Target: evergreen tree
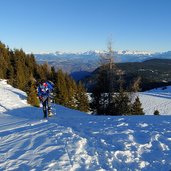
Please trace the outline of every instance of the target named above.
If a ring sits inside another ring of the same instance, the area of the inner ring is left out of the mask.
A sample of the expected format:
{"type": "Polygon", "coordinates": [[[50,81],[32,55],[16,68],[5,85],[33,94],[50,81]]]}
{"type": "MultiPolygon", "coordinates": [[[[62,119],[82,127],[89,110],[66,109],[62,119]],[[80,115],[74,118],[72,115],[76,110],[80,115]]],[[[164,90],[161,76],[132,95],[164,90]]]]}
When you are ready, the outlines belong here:
{"type": "Polygon", "coordinates": [[[29,104],[33,105],[31,106],[39,107],[39,101],[37,97],[37,93],[35,83],[35,82],[33,79],[29,81],[28,86],[29,87],[27,92],[28,96],[27,100],[29,104]]]}
{"type": "Polygon", "coordinates": [[[49,79],[53,82],[55,83],[56,81],[56,72],[54,66],[52,66],[51,69],[50,74],[50,78],[49,79]]]}
{"type": "Polygon", "coordinates": [[[98,76],[96,80],[96,83],[92,92],[92,103],[89,105],[91,105],[91,109],[92,109],[94,113],[99,114],[107,114],[106,108],[108,104],[108,95],[109,87],[108,78],[107,69],[105,65],[103,65],[100,69],[98,76]]]}
{"type": "Polygon", "coordinates": [[[56,94],[55,101],[59,104],[66,106],[67,106],[68,97],[67,88],[65,77],[64,72],[63,74],[62,70],[58,70],[57,74],[56,75],[56,81],[55,85],[56,89],[55,88],[56,94]]]}
{"type": "Polygon", "coordinates": [[[77,109],[81,111],[88,112],[89,110],[89,106],[88,97],[86,93],[86,91],[84,87],[80,81],[77,87],[77,93],[76,97],[77,103],[77,109]]]}
{"type": "Polygon", "coordinates": [[[21,50],[23,49],[19,50],[16,49],[14,53],[15,59],[16,59],[15,64],[16,64],[15,71],[14,75],[16,79],[15,80],[15,85],[14,83],[15,87],[16,87],[22,90],[25,90],[25,86],[26,86],[28,82],[27,79],[30,77],[26,77],[26,72],[25,68],[26,70],[24,63],[25,65],[25,57],[26,57],[23,51],[21,50]]]}
{"type": "Polygon", "coordinates": [[[130,115],[131,113],[131,101],[129,97],[129,94],[123,91],[123,90],[122,88],[119,92],[114,94],[112,99],[112,103],[109,105],[112,105],[108,107],[109,113],[111,115],[130,115]]]}
{"type": "Polygon", "coordinates": [[[8,50],[4,44],[0,42],[0,78],[6,78],[6,74],[8,67],[9,61],[8,50]]]}
{"type": "Polygon", "coordinates": [[[144,114],[143,110],[142,105],[138,96],[137,96],[134,103],[133,102],[132,108],[132,112],[130,112],[134,115],[144,115],[144,114]]]}
{"type": "Polygon", "coordinates": [[[55,100],[57,103],[73,109],[77,109],[83,111],[88,111],[88,100],[86,94],[86,92],[82,84],[80,83],[77,85],[75,81],[70,77],[69,76],[69,75],[65,73],[64,74],[62,70],[58,70],[56,73],[54,70],[53,75],[55,75],[55,77],[54,79],[51,75],[52,80],[54,80],[55,86],[55,91],[56,97],[55,95],[55,100]]]}
{"type": "Polygon", "coordinates": [[[50,78],[50,69],[48,63],[44,63],[46,64],[42,64],[38,66],[37,67],[37,76],[41,79],[42,79],[46,80],[50,78]]]}
{"type": "Polygon", "coordinates": [[[68,76],[68,74],[65,74],[65,78],[67,89],[68,99],[67,103],[67,107],[74,108],[72,109],[77,109],[76,98],[77,85],[76,85],[75,81],[68,76]]]}

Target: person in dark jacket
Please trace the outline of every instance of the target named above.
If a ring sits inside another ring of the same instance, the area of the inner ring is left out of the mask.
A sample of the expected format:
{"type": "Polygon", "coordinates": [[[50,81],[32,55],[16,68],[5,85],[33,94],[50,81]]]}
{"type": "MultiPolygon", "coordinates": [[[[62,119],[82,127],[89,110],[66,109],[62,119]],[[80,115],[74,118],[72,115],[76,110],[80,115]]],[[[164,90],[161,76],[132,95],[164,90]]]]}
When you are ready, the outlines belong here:
{"type": "Polygon", "coordinates": [[[42,80],[39,84],[38,89],[38,95],[39,99],[41,102],[43,106],[44,119],[45,118],[47,118],[47,116],[52,116],[53,114],[52,115],[51,104],[51,94],[54,88],[54,84],[52,82],[48,81],[46,81],[42,80]]]}

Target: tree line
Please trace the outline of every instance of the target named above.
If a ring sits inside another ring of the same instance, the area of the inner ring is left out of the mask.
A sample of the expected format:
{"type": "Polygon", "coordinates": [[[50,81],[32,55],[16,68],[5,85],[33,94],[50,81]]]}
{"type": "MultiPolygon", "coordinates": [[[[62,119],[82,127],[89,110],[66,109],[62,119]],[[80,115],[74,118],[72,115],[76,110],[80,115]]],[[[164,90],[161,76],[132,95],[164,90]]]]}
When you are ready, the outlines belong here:
{"type": "Polygon", "coordinates": [[[9,84],[26,92],[28,96],[28,101],[31,105],[39,107],[39,101],[37,97],[37,92],[36,88],[40,80],[44,79],[45,80],[51,80],[55,85],[55,102],[64,106],[83,111],[87,112],[89,109],[88,98],[84,87],[81,82],[77,84],[69,75],[61,70],[56,71],[54,67],[50,67],[47,63],[40,65],[36,63],[35,58],[33,54],[27,54],[21,49],[16,49],[12,50],[0,41],[0,79],[7,79],[9,84]]]}
{"type": "Polygon", "coordinates": [[[21,49],[16,49],[12,50],[7,47],[2,43],[0,41],[0,78],[7,79],[9,84],[24,91],[28,94],[28,101],[31,105],[35,106],[39,106],[39,101],[37,95],[36,88],[40,80],[51,80],[55,86],[54,95],[55,102],[59,104],[70,108],[75,109],[86,112],[90,110],[94,113],[101,115],[142,115],[144,114],[139,97],[135,96],[135,92],[139,90],[140,78],[135,79],[132,83],[129,88],[125,88],[124,86],[123,71],[116,66],[113,60],[113,51],[110,43],[107,52],[104,56],[101,56],[101,65],[99,73],[95,81],[96,82],[92,93],[92,99],[90,105],[90,107],[86,91],[84,87],[81,82],[77,83],[66,73],[61,70],[56,71],[54,67],[49,66],[48,63],[42,64],[37,64],[33,54],[27,54],[21,49]]]}

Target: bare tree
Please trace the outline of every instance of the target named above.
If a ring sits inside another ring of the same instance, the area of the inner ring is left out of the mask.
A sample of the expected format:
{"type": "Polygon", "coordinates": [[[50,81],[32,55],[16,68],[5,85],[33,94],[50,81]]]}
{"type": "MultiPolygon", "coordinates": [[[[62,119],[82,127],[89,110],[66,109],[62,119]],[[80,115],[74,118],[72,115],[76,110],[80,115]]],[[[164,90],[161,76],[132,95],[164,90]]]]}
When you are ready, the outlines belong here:
{"type": "Polygon", "coordinates": [[[105,74],[106,76],[106,81],[107,79],[106,84],[108,85],[104,85],[106,90],[107,101],[108,105],[111,104],[112,100],[112,97],[114,93],[115,89],[116,79],[116,75],[120,74],[119,69],[116,67],[114,59],[114,51],[112,46],[112,42],[111,38],[108,42],[107,46],[107,50],[106,52],[101,54],[100,57],[100,62],[101,70],[107,74],[105,74]]]}

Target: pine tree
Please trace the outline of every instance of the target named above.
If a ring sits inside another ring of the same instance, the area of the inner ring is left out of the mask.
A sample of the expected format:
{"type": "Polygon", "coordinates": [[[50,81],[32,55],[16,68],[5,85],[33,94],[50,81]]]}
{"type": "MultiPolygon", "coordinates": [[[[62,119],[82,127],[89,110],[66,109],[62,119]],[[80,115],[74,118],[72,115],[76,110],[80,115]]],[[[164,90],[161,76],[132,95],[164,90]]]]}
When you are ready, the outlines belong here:
{"type": "Polygon", "coordinates": [[[131,101],[128,93],[126,91],[125,93],[123,89],[122,88],[119,92],[114,94],[112,100],[111,106],[108,107],[109,113],[111,115],[130,115],[131,113],[131,101]]]}
{"type": "Polygon", "coordinates": [[[76,82],[67,75],[69,74],[65,74],[65,78],[67,89],[68,99],[67,103],[67,107],[74,109],[77,109],[76,99],[76,95],[77,87],[76,82]]]}
{"type": "Polygon", "coordinates": [[[8,50],[4,44],[0,42],[0,78],[6,78],[6,73],[8,68],[9,60],[10,62],[8,54],[8,50]]]}
{"type": "Polygon", "coordinates": [[[49,68],[48,70],[48,64],[46,63],[47,64],[42,64],[38,66],[37,67],[36,71],[38,72],[36,73],[39,78],[44,80],[48,80],[47,79],[49,75],[49,70],[48,72],[49,68]]]}
{"type": "Polygon", "coordinates": [[[68,97],[67,88],[65,77],[65,74],[61,71],[63,70],[58,70],[57,74],[56,75],[56,81],[55,85],[56,89],[55,88],[56,94],[55,101],[59,104],[66,106],[67,106],[68,97]]]}
{"type": "Polygon", "coordinates": [[[13,85],[15,77],[14,79],[14,70],[12,66],[13,65],[10,65],[7,71],[7,74],[6,79],[8,79],[8,83],[12,85],[13,85]]]}
{"type": "Polygon", "coordinates": [[[89,106],[88,97],[86,93],[86,91],[81,82],[80,81],[77,87],[77,93],[76,97],[77,103],[77,109],[81,111],[88,112],[89,110],[89,106]]]}
{"type": "Polygon", "coordinates": [[[56,81],[56,72],[54,66],[51,67],[50,75],[50,79],[54,84],[56,81]]]}
{"type": "Polygon", "coordinates": [[[102,65],[99,71],[98,77],[97,75],[96,83],[93,89],[92,93],[91,97],[92,95],[92,103],[90,104],[91,106],[91,110],[92,108],[93,112],[99,115],[103,114],[107,114],[106,108],[108,104],[108,96],[109,88],[108,77],[107,70],[105,65],[102,65]]]}
{"type": "Polygon", "coordinates": [[[25,68],[26,70],[24,63],[25,65],[25,55],[22,49],[20,50],[15,50],[14,55],[16,60],[15,63],[15,75],[14,75],[16,79],[15,80],[15,87],[16,87],[22,90],[25,90],[25,85],[29,82],[26,80],[30,77],[26,77],[26,76],[25,72],[26,74],[25,68]]]}
{"type": "Polygon", "coordinates": [[[33,105],[31,106],[39,107],[39,101],[37,97],[37,93],[35,84],[34,80],[30,80],[28,84],[28,88],[29,87],[27,92],[28,96],[27,100],[29,104],[33,105]]]}
{"type": "Polygon", "coordinates": [[[135,115],[144,115],[144,114],[143,110],[142,105],[138,96],[137,96],[134,103],[132,105],[132,114],[135,115]]]}

